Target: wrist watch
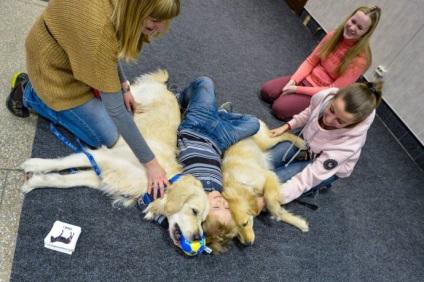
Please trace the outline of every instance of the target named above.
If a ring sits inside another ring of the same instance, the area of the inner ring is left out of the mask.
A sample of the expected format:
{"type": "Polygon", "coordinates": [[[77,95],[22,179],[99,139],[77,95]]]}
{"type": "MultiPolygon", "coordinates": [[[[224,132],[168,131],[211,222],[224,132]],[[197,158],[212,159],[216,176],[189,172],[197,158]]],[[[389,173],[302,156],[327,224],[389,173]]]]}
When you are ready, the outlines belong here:
{"type": "Polygon", "coordinates": [[[124,89],[125,88],[121,88],[123,94],[131,91],[130,84],[128,80],[127,83],[128,81],[128,86],[124,89]]]}

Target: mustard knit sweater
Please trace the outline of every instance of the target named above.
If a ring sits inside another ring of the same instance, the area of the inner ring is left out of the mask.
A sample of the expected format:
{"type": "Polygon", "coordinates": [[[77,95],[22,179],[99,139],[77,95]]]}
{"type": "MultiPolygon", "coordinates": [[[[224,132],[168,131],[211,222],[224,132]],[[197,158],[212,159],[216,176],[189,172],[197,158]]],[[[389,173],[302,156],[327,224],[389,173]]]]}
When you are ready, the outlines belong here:
{"type": "Polygon", "coordinates": [[[28,75],[35,91],[47,106],[57,111],[69,109],[83,104],[94,98],[91,88],[95,88],[105,93],[114,93],[119,92],[121,88],[118,73],[118,52],[116,34],[111,18],[113,7],[111,0],[50,0],[49,4],[30,30],[26,40],[26,59],[28,75]]]}

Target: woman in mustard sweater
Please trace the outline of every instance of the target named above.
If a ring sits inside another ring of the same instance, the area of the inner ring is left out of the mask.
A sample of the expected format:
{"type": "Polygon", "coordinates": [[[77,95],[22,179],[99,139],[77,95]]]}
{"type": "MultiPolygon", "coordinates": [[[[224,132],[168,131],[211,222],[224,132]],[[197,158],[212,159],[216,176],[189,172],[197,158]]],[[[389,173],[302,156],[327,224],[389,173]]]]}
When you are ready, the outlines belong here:
{"type": "Polygon", "coordinates": [[[149,43],[152,37],[164,34],[169,27],[170,21],[180,13],[180,0],[92,0],[88,1],[72,0],[52,0],[30,30],[26,40],[26,55],[28,75],[24,73],[17,73],[12,80],[12,90],[6,102],[7,107],[15,116],[28,117],[30,109],[50,120],[65,127],[77,137],[92,147],[113,146],[121,135],[147,170],[149,191],[154,191],[155,198],[159,188],[163,194],[164,185],[169,184],[164,170],[158,162],[137,128],[132,117],[132,112],[136,106],[130,87],[119,61],[136,61],[144,43],[149,43]],[[94,92],[98,93],[101,99],[95,97],[94,92]]]}
{"type": "Polygon", "coordinates": [[[334,87],[339,88],[355,82],[360,76],[364,74],[371,64],[372,58],[369,43],[369,39],[377,26],[380,18],[381,12],[379,7],[371,5],[358,7],[337,29],[330,32],[326,35],[312,53],[301,65],[295,73],[291,76],[280,77],[267,82],[263,85],[260,92],[262,100],[273,104],[272,109],[273,114],[278,118],[285,121],[290,120],[294,115],[299,113],[308,107],[312,96],[322,90],[334,87]]]}

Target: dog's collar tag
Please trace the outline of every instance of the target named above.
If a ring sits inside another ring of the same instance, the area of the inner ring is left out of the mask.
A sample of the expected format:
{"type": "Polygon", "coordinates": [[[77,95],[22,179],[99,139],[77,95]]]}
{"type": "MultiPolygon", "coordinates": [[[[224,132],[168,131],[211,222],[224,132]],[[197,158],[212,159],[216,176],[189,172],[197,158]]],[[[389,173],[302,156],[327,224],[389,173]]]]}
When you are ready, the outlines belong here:
{"type": "Polygon", "coordinates": [[[169,178],[169,181],[171,184],[177,181],[177,180],[183,175],[179,173],[179,174],[174,175],[170,180],[169,178]]]}

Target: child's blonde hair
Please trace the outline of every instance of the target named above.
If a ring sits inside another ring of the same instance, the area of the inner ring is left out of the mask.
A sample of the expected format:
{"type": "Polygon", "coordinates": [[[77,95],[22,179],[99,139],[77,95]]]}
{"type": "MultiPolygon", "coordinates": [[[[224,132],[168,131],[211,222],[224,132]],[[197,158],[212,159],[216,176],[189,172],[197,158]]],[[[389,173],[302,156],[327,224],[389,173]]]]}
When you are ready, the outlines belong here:
{"type": "Polygon", "coordinates": [[[202,224],[203,230],[206,237],[206,245],[212,249],[212,254],[219,254],[224,252],[228,249],[230,241],[236,236],[237,232],[237,228],[235,223],[232,218],[229,222],[225,224],[221,222],[217,216],[213,215],[208,215],[206,219],[202,224]]]}
{"type": "Polygon", "coordinates": [[[166,20],[166,24],[164,32],[153,35],[156,37],[166,33],[169,28],[170,22],[171,19],[179,15],[180,11],[180,0],[115,0],[116,5],[112,16],[112,20],[116,30],[118,46],[118,58],[127,62],[137,59],[144,43],[149,43],[152,35],[147,35],[142,34],[144,27],[145,21],[149,16],[157,20],[166,20]]]}

